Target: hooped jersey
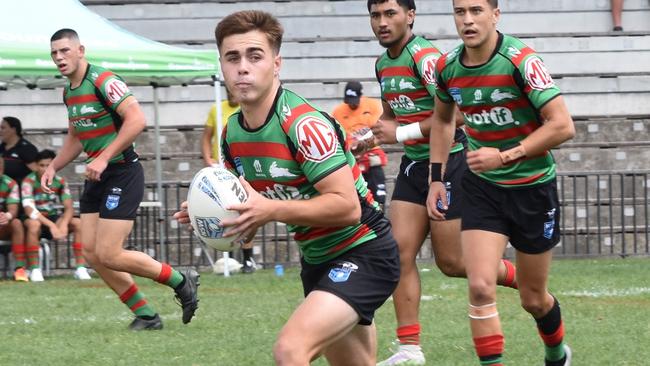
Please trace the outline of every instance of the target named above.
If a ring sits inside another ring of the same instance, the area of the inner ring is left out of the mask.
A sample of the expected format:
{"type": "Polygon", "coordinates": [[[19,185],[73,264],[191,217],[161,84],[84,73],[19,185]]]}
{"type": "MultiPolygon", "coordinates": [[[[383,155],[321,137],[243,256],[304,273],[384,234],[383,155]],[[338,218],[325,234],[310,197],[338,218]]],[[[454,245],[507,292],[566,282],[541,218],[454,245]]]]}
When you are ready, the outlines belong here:
{"type": "Polygon", "coordinates": [[[313,185],[347,164],[352,170],[363,216],[358,224],[342,227],[314,227],[287,225],[289,231],[293,233],[302,255],[308,263],[318,264],[329,260],[386,232],[390,228],[368,189],[353,156],[345,144],[345,135],[340,125],[333,119],[315,108],[303,98],[288,90],[279,87],[271,112],[262,126],[254,130],[245,127],[241,110],[232,115],[222,133],[222,154],[227,168],[246,179],[252,187],[266,198],[280,200],[306,200],[320,195],[313,185]]]}
{"type": "Polygon", "coordinates": [[[7,212],[7,205],[12,204],[19,204],[20,202],[19,188],[17,183],[7,175],[2,175],[0,178],[0,212],[7,212]]]}
{"type": "MultiPolygon", "coordinates": [[[[121,118],[116,111],[121,102],[132,95],[128,87],[121,78],[110,71],[98,66],[89,64],[80,86],[73,89],[68,82],[65,88],[63,98],[68,110],[68,118],[76,136],[80,141],[87,156],[86,163],[90,163],[98,156],[115,140],[123,122],[121,118]]],[[[111,158],[108,164],[132,162],[137,161],[138,156],[131,144],[127,149],[111,158]]]]}
{"type": "Polygon", "coordinates": [[[21,196],[23,204],[28,200],[33,200],[36,208],[41,214],[47,217],[53,217],[57,215],[59,211],[56,206],[61,204],[66,200],[73,199],[68,186],[63,177],[57,175],[54,177],[50,188],[52,192],[48,193],[43,190],[41,184],[40,179],[34,171],[24,178],[21,184],[21,196]]]}
{"type": "MultiPolygon", "coordinates": [[[[517,38],[499,33],[497,46],[489,61],[482,65],[469,67],[463,65],[461,61],[464,50],[463,44],[457,47],[439,59],[436,68],[437,96],[445,103],[456,103],[464,117],[469,149],[476,150],[482,147],[506,148],[524,139],[542,125],[540,109],[550,101],[560,95],[560,90],[555,84],[542,60],[536,53],[517,38]]],[[[508,166],[477,174],[482,178],[494,184],[505,187],[531,186],[545,183],[556,177],[556,165],[550,150],[536,156],[531,156],[508,166]]]]}
{"type": "MultiPolygon", "coordinates": [[[[430,42],[422,37],[413,35],[398,57],[392,59],[387,51],[377,59],[375,69],[377,78],[380,84],[382,100],[389,105],[398,123],[403,126],[413,123],[418,123],[433,114],[436,87],[435,78],[435,65],[442,53],[430,42]]],[[[411,160],[420,161],[429,159],[429,137],[419,139],[404,141],[404,148],[406,156],[411,160]]],[[[464,136],[461,129],[457,129],[455,142],[464,142],[464,136]]],[[[451,153],[463,150],[463,144],[456,143],[452,146],[451,153]]]]}

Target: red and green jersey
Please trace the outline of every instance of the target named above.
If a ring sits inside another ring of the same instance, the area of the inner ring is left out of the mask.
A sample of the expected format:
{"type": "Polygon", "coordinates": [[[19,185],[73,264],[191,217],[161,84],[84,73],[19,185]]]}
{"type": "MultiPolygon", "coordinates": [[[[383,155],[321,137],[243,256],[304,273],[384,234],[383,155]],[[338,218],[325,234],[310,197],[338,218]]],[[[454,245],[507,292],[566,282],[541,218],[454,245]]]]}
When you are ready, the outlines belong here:
{"type": "MultiPolygon", "coordinates": [[[[378,58],[375,65],[377,78],[380,84],[382,100],[388,104],[400,125],[405,125],[413,123],[418,123],[431,115],[434,107],[434,96],[436,91],[435,76],[435,65],[441,53],[432,43],[420,36],[412,36],[397,58],[391,58],[387,51],[378,58]]],[[[405,155],[412,160],[429,160],[429,137],[420,139],[404,141],[405,155]]],[[[463,144],[454,144],[451,151],[453,153],[463,150],[463,144]]],[[[457,133],[457,139],[465,139],[460,129],[457,133]]]]}
{"type": "Polygon", "coordinates": [[[66,200],[72,199],[68,186],[64,179],[59,176],[55,176],[50,187],[52,193],[47,193],[42,189],[40,179],[34,171],[24,178],[21,184],[21,193],[23,204],[29,200],[33,200],[36,208],[41,214],[47,217],[53,217],[57,215],[58,211],[55,205],[60,205],[66,200]]]}
{"type": "MultiPolygon", "coordinates": [[[[469,67],[463,65],[461,60],[464,52],[463,44],[459,46],[439,59],[436,68],[437,72],[436,79],[438,86],[437,96],[445,103],[456,103],[464,117],[469,149],[476,150],[484,146],[498,148],[511,146],[522,140],[542,125],[540,109],[551,100],[560,95],[560,91],[553,81],[540,57],[530,48],[516,38],[499,33],[498,43],[495,51],[489,61],[482,65],[469,67]]],[[[505,187],[530,186],[545,183],[555,178],[555,162],[549,150],[537,156],[531,156],[513,164],[494,170],[478,174],[481,178],[498,185],[505,187]]]]}
{"type": "Polygon", "coordinates": [[[320,195],[314,185],[324,178],[346,165],[352,169],[356,188],[362,209],[362,217],[359,224],[343,227],[313,227],[288,225],[288,229],[292,232],[304,258],[309,263],[322,263],[376,237],[382,228],[377,223],[385,220],[376,219],[381,212],[366,187],[363,177],[345,143],[343,128],[304,99],[291,91],[279,87],[271,112],[263,125],[253,131],[245,127],[241,110],[232,115],[222,133],[222,153],[227,168],[246,178],[253,188],[267,198],[279,200],[306,200],[320,195]]]}
{"type": "Polygon", "coordinates": [[[20,198],[18,184],[12,179],[6,175],[2,175],[0,178],[0,211],[7,212],[7,205],[12,204],[20,204],[20,198]]]}
{"type": "MultiPolygon", "coordinates": [[[[132,95],[128,87],[121,78],[104,68],[89,64],[81,84],[75,88],[71,88],[69,82],[64,91],[64,102],[67,106],[69,122],[72,127],[77,138],[81,141],[84,151],[87,155],[86,164],[94,159],[115,140],[123,122],[121,118],[116,112],[118,107],[123,100],[132,95]]],[[[132,145],[125,150],[111,158],[108,164],[137,161],[138,157],[132,145]]]]}

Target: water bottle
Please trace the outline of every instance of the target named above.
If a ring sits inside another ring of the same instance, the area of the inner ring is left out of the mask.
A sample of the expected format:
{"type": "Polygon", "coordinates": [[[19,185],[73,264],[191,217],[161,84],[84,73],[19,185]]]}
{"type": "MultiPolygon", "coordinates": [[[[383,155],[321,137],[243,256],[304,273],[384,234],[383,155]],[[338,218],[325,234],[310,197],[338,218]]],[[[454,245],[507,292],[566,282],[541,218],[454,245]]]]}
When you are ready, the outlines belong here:
{"type": "MultiPolygon", "coordinates": [[[[451,204],[451,182],[445,182],[446,195],[447,201],[447,206],[449,207],[451,204]]],[[[437,202],[437,207],[439,211],[443,212],[447,212],[443,208],[442,202],[439,198],[437,202]]]]}
{"type": "Polygon", "coordinates": [[[274,268],[275,268],[275,275],[279,277],[282,277],[284,274],[284,268],[282,264],[276,264],[274,268]]]}

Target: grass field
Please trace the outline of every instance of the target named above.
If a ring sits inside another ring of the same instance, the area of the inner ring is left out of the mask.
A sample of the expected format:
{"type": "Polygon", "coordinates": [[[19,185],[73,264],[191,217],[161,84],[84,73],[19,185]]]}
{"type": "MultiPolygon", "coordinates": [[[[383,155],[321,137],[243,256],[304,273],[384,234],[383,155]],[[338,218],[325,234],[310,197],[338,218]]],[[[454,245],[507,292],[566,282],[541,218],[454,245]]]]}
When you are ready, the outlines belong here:
{"type": "MultiPolygon", "coordinates": [[[[228,279],[209,273],[202,274],[200,292],[201,303],[196,317],[187,327],[180,322],[180,308],[173,302],[172,290],[147,280],[138,280],[140,287],[165,321],[165,330],[157,332],[132,332],[125,330],[132,317],[126,307],[97,279],[86,282],[73,281],[70,276],[50,278],[43,284],[0,281],[0,365],[273,365],[271,351],[276,334],[295,306],[301,301],[302,293],[297,269],[288,269],[283,277],[276,277],[272,270],[260,271],[252,275],[235,275],[228,279]]],[[[559,260],[554,262],[550,288],[561,301],[568,341],[574,350],[574,365],[650,365],[650,258],[598,260],[559,260]]],[[[469,332],[466,314],[466,281],[445,278],[431,265],[422,265],[423,295],[421,313],[423,347],[430,365],[477,365],[469,332]]],[[[499,306],[506,337],[506,364],[511,365],[542,365],[543,350],[533,320],[520,308],[516,291],[508,289],[499,289],[499,306]]],[[[380,359],[385,358],[394,335],[395,324],[392,303],[388,302],[376,313],[380,359]]],[[[320,359],[315,365],[326,365],[320,359]]]]}

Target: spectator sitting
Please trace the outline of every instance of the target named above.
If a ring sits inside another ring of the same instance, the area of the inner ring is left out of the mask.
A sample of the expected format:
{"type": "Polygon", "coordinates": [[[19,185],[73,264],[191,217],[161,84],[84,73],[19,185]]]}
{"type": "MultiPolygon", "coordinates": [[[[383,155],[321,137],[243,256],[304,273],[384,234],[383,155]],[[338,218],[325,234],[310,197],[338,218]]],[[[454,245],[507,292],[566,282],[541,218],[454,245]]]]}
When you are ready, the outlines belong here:
{"type": "Polygon", "coordinates": [[[611,6],[611,13],[613,24],[613,31],[623,31],[622,22],[622,18],[623,0],[610,0],[611,6]]]}
{"type": "Polygon", "coordinates": [[[39,282],[44,280],[38,261],[39,240],[41,236],[48,239],[62,240],[66,238],[70,230],[73,232],[73,250],[75,258],[76,268],[74,275],[75,279],[84,280],[91,279],[86,268],[82,252],[80,219],[73,217],[74,213],[72,198],[67,184],[61,176],[55,176],[50,187],[53,193],[46,193],[41,186],[41,176],[57,154],[51,150],[44,150],[38,153],[36,160],[37,166],[36,170],[25,177],[21,185],[22,197],[22,202],[27,218],[24,222],[26,230],[26,247],[28,255],[28,264],[30,271],[30,281],[39,282]],[[56,206],[63,204],[63,213],[60,217],[56,206]],[[30,253],[36,253],[35,257],[30,253]]]}
{"type": "Polygon", "coordinates": [[[35,161],[38,151],[36,147],[22,136],[22,128],[20,120],[14,117],[5,116],[0,124],[0,138],[2,142],[0,145],[0,153],[5,160],[5,174],[14,180],[19,185],[24,177],[36,169],[36,165],[35,161]]]}
{"type": "MultiPolygon", "coordinates": [[[[343,102],[334,109],[333,114],[334,118],[343,126],[349,136],[353,136],[357,135],[362,131],[366,131],[375,124],[382,114],[382,107],[379,100],[374,99],[362,96],[362,84],[357,81],[351,81],[346,84],[343,102]]],[[[372,192],[375,200],[383,207],[385,203],[386,196],[385,179],[383,168],[387,163],[387,158],[385,152],[379,147],[372,147],[370,150],[358,149],[362,152],[356,155],[358,165],[368,185],[368,189],[372,192]]],[[[352,141],[353,152],[355,150],[355,145],[360,141],[352,141]]]]}
{"type": "Polygon", "coordinates": [[[25,257],[24,232],[21,221],[17,218],[20,200],[18,184],[8,176],[4,174],[4,159],[0,159],[0,239],[5,240],[11,238],[12,250],[15,261],[15,266],[14,279],[17,281],[28,281],[27,275],[25,269],[25,257]]]}

